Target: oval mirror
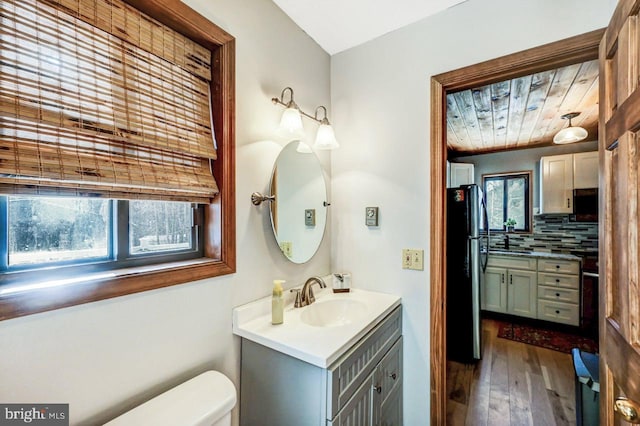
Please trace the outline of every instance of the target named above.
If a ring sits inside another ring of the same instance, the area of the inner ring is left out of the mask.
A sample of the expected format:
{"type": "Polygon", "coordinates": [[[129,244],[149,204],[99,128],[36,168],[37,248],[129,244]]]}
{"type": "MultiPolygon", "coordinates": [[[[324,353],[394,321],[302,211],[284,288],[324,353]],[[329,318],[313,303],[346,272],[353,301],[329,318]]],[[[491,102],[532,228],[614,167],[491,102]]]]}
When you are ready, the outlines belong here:
{"type": "Polygon", "coordinates": [[[304,263],[310,260],[318,249],[323,238],[326,223],[327,211],[326,203],[327,197],[326,185],[322,168],[318,159],[308,145],[298,141],[293,141],[284,147],[275,163],[270,183],[271,194],[275,196],[275,201],[271,202],[271,219],[274,235],[285,257],[294,263],[304,263]]]}

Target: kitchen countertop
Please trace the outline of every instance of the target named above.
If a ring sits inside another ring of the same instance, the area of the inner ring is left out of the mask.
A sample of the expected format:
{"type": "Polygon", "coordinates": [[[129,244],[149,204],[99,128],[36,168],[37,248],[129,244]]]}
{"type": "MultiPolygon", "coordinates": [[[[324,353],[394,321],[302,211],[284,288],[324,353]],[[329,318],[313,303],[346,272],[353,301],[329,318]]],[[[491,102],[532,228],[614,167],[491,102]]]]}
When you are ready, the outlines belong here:
{"type": "Polygon", "coordinates": [[[567,254],[556,253],[546,252],[538,252],[534,251],[528,252],[511,251],[501,250],[490,250],[489,255],[509,256],[518,257],[532,257],[546,259],[554,259],[574,261],[582,261],[581,257],[573,255],[567,254]]]}
{"type": "Polygon", "coordinates": [[[349,323],[337,326],[313,326],[304,322],[301,317],[303,312],[314,304],[299,308],[293,308],[292,298],[288,297],[284,312],[284,323],[279,325],[271,325],[271,297],[266,297],[233,309],[233,333],[249,340],[322,368],[328,367],[371,330],[385,317],[401,304],[401,298],[395,295],[354,289],[347,293],[333,293],[330,287],[330,281],[325,281],[329,284],[327,289],[319,289],[316,285],[313,290],[316,298],[315,304],[337,299],[357,301],[366,305],[366,313],[360,318],[349,323]]]}

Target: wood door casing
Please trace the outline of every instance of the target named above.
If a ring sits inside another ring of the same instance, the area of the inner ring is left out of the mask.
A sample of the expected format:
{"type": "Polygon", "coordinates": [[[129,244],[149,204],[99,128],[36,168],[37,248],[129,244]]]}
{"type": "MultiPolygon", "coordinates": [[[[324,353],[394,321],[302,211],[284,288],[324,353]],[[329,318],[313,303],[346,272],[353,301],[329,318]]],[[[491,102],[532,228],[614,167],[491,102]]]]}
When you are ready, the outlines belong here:
{"type": "Polygon", "coordinates": [[[604,32],[604,28],[594,31],[448,72],[431,77],[430,137],[431,143],[430,163],[431,171],[430,194],[431,215],[430,220],[430,322],[431,326],[430,339],[430,396],[431,404],[430,423],[434,425],[446,424],[446,284],[446,175],[447,148],[446,143],[446,92],[461,90],[563,66],[591,60],[598,58],[598,45],[604,32]]]}
{"type": "Polygon", "coordinates": [[[638,170],[640,155],[638,151],[638,131],[640,127],[640,91],[638,84],[640,61],[640,33],[638,13],[640,6],[640,0],[620,0],[600,45],[600,119],[599,158],[600,180],[600,246],[599,250],[601,290],[600,305],[600,346],[601,350],[600,379],[601,389],[600,404],[602,425],[627,424],[614,415],[613,404],[617,396],[623,396],[640,403],[640,311],[638,233],[639,220],[638,213],[638,170]]]}

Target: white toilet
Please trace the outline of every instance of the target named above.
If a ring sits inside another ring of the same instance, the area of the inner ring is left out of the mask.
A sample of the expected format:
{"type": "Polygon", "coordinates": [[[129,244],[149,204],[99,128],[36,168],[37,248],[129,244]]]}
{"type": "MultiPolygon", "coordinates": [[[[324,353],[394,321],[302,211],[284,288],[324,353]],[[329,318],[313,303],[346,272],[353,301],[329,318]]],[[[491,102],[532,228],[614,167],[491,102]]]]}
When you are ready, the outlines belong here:
{"type": "Polygon", "coordinates": [[[147,425],[160,426],[231,426],[231,411],[236,403],[236,390],[233,384],[226,376],[216,371],[208,371],[175,387],[105,424],[111,426],[143,426],[147,425]]]}

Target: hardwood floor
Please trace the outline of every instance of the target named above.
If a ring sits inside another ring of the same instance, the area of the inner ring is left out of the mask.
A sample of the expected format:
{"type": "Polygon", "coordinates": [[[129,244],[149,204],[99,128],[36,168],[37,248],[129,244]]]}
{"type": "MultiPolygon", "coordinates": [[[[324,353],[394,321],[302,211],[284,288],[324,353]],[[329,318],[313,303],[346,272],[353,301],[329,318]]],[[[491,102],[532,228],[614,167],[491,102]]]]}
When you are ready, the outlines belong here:
{"type": "Polygon", "coordinates": [[[447,424],[452,425],[488,426],[507,425],[519,426],[532,425],[575,425],[575,410],[574,377],[571,355],[497,337],[498,327],[496,321],[484,319],[483,324],[483,359],[475,365],[467,365],[447,360],[447,424]]]}

